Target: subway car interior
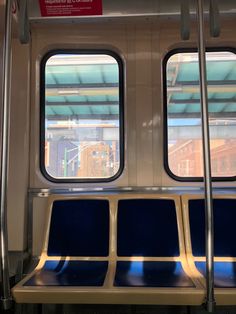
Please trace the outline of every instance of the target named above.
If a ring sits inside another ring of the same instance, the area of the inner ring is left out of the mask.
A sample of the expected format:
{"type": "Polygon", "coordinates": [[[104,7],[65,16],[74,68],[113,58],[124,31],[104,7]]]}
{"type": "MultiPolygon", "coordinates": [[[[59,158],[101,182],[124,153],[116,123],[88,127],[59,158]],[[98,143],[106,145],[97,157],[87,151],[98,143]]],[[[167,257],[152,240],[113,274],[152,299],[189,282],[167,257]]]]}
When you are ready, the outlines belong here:
{"type": "Polygon", "coordinates": [[[236,0],[4,0],[0,0],[0,219],[0,312],[19,314],[152,314],[202,314],[207,313],[236,314],[236,34],[236,0]]]}

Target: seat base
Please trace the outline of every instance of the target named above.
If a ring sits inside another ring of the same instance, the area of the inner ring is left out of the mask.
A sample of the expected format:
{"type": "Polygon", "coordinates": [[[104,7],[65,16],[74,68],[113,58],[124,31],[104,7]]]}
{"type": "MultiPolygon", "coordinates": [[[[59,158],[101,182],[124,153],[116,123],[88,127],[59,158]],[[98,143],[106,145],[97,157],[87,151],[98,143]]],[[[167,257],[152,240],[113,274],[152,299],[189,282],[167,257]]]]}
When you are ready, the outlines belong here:
{"type": "Polygon", "coordinates": [[[200,305],[204,302],[205,298],[204,290],[195,288],[115,288],[100,287],[94,288],[64,287],[33,287],[15,286],[12,290],[14,298],[17,303],[40,303],[45,304],[49,303],[62,304],[121,304],[166,305],[200,305]]]}
{"type": "MultiPolygon", "coordinates": [[[[139,304],[162,305],[199,305],[203,303],[204,299],[204,290],[200,287],[196,287],[189,278],[185,274],[180,262],[144,262],[144,270],[146,267],[147,272],[142,280],[146,283],[164,284],[166,273],[169,277],[173,276],[175,284],[169,279],[168,287],[163,285],[163,287],[137,286],[118,287],[113,285],[116,280],[114,280],[117,263],[125,268],[118,266],[117,270],[123,270],[127,273],[127,262],[123,262],[111,263],[107,270],[107,261],[69,261],[62,263],[62,261],[47,261],[43,265],[41,269],[37,269],[21,282],[15,286],[12,290],[14,298],[17,303],[41,303],[76,304],[139,304]],[[181,281],[179,278],[179,284],[175,273],[183,275],[181,281]],[[75,283],[80,283],[80,286],[76,286],[75,283]],[[77,266],[81,267],[79,273],[77,266]],[[98,272],[99,277],[94,278],[98,272]],[[152,275],[156,273],[153,280],[152,275]],[[103,286],[99,284],[104,281],[103,286]]],[[[134,262],[134,266],[139,270],[138,275],[141,276],[140,267],[140,262],[134,262]]],[[[126,274],[128,282],[130,279],[130,275],[126,274]]],[[[135,275],[135,273],[131,273],[131,277],[135,275]]],[[[120,280],[125,277],[119,276],[120,280]]]]}

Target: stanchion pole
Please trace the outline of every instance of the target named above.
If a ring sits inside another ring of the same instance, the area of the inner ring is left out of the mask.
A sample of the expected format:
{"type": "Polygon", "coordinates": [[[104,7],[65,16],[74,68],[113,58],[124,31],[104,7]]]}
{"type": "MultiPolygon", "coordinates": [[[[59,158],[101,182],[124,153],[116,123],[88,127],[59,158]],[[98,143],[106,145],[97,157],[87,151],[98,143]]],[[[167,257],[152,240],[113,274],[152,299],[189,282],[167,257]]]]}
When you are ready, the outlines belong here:
{"type": "Polygon", "coordinates": [[[208,110],[207,80],[206,69],[206,53],[205,49],[204,26],[204,13],[203,0],[197,0],[198,31],[198,47],[199,61],[200,83],[201,114],[202,124],[203,150],[204,172],[205,201],[205,227],[206,249],[206,282],[207,288],[206,305],[207,309],[210,313],[214,312],[215,303],[214,292],[214,237],[213,214],[212,186],[211,170],[210,149],[209,123],[208,110]]]}
{"type": "Polygon", "coordinates": [[[1,144],[2,144],[1,151],[1,170],[0,203],[0,246],[1,254],[0,258],[1,268],[2,290],[1,294],[1,301],[3,309],[7,310],[11,307],[12,301],[10,288],[9,273],[8,243],[7,222],[7,196],[8,174],[9,129],[10,109],[10,85],[11,51],[11,38],[12,0],[5,0],[5,27],[4,32],[3,55],[3,63],[2,80],[3,84],[2,111],[2,124],[1,137],[2,135],[1,144]]]}

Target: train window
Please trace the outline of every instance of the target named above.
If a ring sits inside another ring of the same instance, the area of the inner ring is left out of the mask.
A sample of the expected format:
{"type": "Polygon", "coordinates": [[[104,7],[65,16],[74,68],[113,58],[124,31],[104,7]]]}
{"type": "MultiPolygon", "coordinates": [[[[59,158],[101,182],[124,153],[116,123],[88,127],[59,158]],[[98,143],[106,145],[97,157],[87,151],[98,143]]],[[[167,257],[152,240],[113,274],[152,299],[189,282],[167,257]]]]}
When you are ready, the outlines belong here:
{"type": "MultiPolygon", "coordinates": [[[[164,63],[165,87],[165,96],[166,102],[165,111],[166,115],[165,124],[166,131],[165,166],[168,173],[177,180],[200,180],[203,175],[202,146],[201,135],[201,123],[198,56],[197,52],[185,50],[181,52],[177,51],[171,53],[166,59],[164,63]]],[[[215,180],[231,180],[235,178],[236,174],[236,168],[234,160],[236,160],[236,54],[230,50],[226,51],[212,51],[207,52],[206,56],[207,66],[208,94],[211,156],[212,174],[215,180]]]]}
{"type": "Polygon", "coordinates": [[[122,63],[119,57],[110,52],[77,52],[63,52],[51,53],[44,58],[41,65],[41,141],[41,170],[48,179],[52,181],[109,181],[114,179],[122,172],[123,158],[123,87],[122,63]]]}

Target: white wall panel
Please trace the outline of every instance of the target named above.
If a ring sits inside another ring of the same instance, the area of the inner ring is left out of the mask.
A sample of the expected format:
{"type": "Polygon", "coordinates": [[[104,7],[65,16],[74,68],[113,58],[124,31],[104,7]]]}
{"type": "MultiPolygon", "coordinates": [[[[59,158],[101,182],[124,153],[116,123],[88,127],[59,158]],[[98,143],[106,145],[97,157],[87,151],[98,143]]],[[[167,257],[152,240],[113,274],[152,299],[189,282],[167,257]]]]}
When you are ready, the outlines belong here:
{"type": "Polygon", "coordinates": [[[29,165],[29,83],[29,45],[20,45],[18,40],[14,39],[12,43],[12,70],[11,93],[11,103],[10,110],[11,114],[10,125],[11,130],[10,135],[9,167],[8,195],[7,200],[8,220],[9,246],[9,250],[21,250],[25,248],[26,242],[24,238],[24,232],[26,224],[27,196],[29,165]]]}
{"type": "Polygon", "coordinates": [[[152,50],[152,65],[151,69],[152,85],[152,109],[153,137],[153,186],[161,186],[161,178],[160,174],[163,168],[163,154],[162,139],[163,133],[162,122],[163,118],[162,111],[163,98],[162,87],[162,65],[160,55],[160,22],[161,21],[157,20],[152,23],[151,30],[152,36],[151,40],[152,50]]]}
{"type": "Polygon", "coordinates": [[[131,24],[126,26],[127,37],[130,39],[127,42],[127,50],[126,74],[126,90],[127,100],[125,104],[126,106],[125,111],[127,120],[126,129],[130,131],[127,133],[125,129],[125,135],[127,139],[127,145],[125,148],[125,153],[127,156],[127,168],[126,170],[128,174],[128,186],[137,186],[137,141],[136,118],[136,65],[137,67],[136,58],[136,49],[135,45],[136,39],[136,26],[131,24]]]}
{"type": "Polygon", "coordinates": [[[46,198],[38,198],[38,197],[33,199],[32,224],[32,241],[33,239],[32,253],[34,256],[38,256],[41,254],[45,238],[46,230],[48,222],[47,220],[48,218],[48,199],[46,198]]]}
{"type": "MultiPolygon", "coordinates": [[[[30,177],[31,187],[35,188],[48,187],[62,187],[62,185],[49,182],[44,179],[39,169],[39,109],[40,105],[39,100],[40,96],[39,83],[39,79],[40,59],[46,52],[52,49],[105,49],[112,50],[118,53],[122,59],[127,61],[127,45],[128,39],[126,35],[126,27],[120,22],[114,25],[114,27],[110,27],[108,23],[87,24],[76,25],[72,27],[68,25],[63,26],[59,25],[55,28],[47,28],[46,26],[34,29],[32,33],[33,38],[32,55],[32,61],[31,102],[35,104],[35,105],[32,111],[32,120],[31,131],[36,140],[32,141],[31,160],[31,173],[30,177]],[[59,32],[61,36],[57,36],[59,32]]],[[[63,187],[79,186],[88,187],[101,185],[104,186],[124,186],[128,185],[128,178],[126,173],[128,156],[126,150],[125,159],[125,169],[121,176],[115,181],[110,183],[92,184],[64,184],[63,187]]],[[[125,129],[127,133],[129,128],[127,118],[125,115],[125,129]]],[[[126,68],[126,61],[124,63],[126,68]]]]}
{"type": "Polygon", "coordinates": [[[151,23],[143,23],[136,26],[136,112],[137,156],[137,177],[138,185],[152,185],[153,181],[152,156],[152,138],[153,132],[152,116],[153,111],[152,104],[152,62],[151,58],[152,54],[151,49],[151,23]]]}

